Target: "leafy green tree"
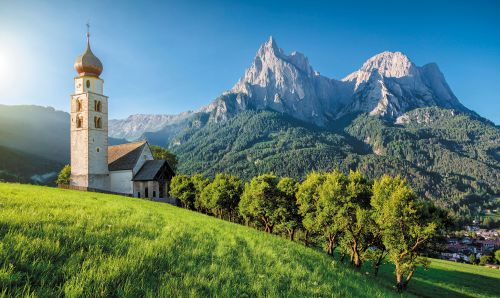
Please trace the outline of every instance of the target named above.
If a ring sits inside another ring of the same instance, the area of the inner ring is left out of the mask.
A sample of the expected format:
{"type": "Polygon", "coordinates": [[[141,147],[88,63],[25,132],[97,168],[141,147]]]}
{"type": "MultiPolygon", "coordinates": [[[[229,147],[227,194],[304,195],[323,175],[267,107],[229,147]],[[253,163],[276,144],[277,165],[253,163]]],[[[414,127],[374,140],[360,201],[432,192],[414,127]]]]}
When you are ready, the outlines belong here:
{"type": "Polygon", "coordinates": [[[396,287],[399,292],[405,290],[414,273],[417,265],[419,264],[427,266],[429,261],[421,257],[419,249],[436,234],[437,227],[437,223],[422,215],[423,204],[419,203],[416,196],[405,180],[398,177],[393,178],[389,176],[385,175],[374,182],[371,203],[374,210],[374,219],[382,233],[382,241],[388,252],[389,259],[395,264],[396,287]]]}
{"type": "Polygon", "coordinates": [[[201,200],[204,206],[216,216],[222,218],[227,217],[230,221],[235,219],[237,214],[237,209],[242,192],[242,182],[238,177],[224,173],[220,173],[215,176],[214,180],[205,187],[201,194],[201,200]]]}
{"type": "Polygon", "coordinates": [[[171,195],[179,200],[184,208],[193,209],[196,196],[196,190],[194,185],[190,177],[186,175],[177,175],[172,178],[170,186],[171,186],[170,193],[171,195]]]}
{"type": "Polygon", "coordinates": [[[476,263],[476,256],[473,252],[469,257],[469,263],[473,265],[477,264],[476,263]]]}
{"type": "Polygon", "coordinates": [[[191,180],[194,186],[195,190],[195,199],[194,206],[197,211],[202,212],[208,212],[208,210],[204,203],[202,199],[202,193],[206,187],[210,184],[210,180],[203,175],[199,173],[198,173],[191,176],[191,180]]]}
{"type": "Polygon", "coordinates": [[[347,219],[341,217],[343,216],[341,208],[344,199],[348,196],[346,186],[348,181],[346,175],[336,169],[335,171],[325,174],[325,179],[319,190],[319,198],[317,202],[315,223],[327,240],[326,250],[329,255],[333,255],[335,247],[344,231],[347,224],[347,219]]]}
{"type": "Polygon", "coordinates": [[[244,190],[239,205],[239,210],[242,216],[247,220],[257,220],[264,228],[265,232],[272,233],[274,227],[278,221],[279,217],[277,212],[280,206],[281,197],[281,193],[277,187],[279,181],[278,177],[272,174],[264,174],[253,178],[252,178],[250,182],[245,184],[244,190]]]}
{"type": "Polygon", "coordinates": [[[70,183],[71,170],[71,166],[69,165],[65,165],[60,171],[56,180],[56,184],[69,185],[70,183]]]}
{"type": "Polygon", "coordinates": [[[485,265],[491,261],[491,256],[485,255],[484,255],[480,257],[479,264],[480,265],[484,266],[485,265]]]}
{"type": "Polygon", "coordinates": [[[278,190],[281,191],[282,201],[277,211],[279,227],[287,231],[288,239],[293,242],[296,230],[300,228],[302,223],[302,219],[298,211],[296,196],[298,189],[299,184],[294,178],[285,177],[280,179],[279,183],[277,185],[278,190]]]}
{"type": "Polygon", "coordinates": [[[170,151],[160,146],[152,145],[151,144],[150,148],[153,155],[154,159],[159,160],[166,160],[171,168],[174,172],[176,171],[178,162],[177,157],[177,156],[170,151]]]}
{"type": "Polygon", "coordinates": [[[370,205],[371,193],[371,186],[363,175],[358,171],[351,171],[347,177],[346,195],[340,198],[338,214],[339,221],[337,224],[343,231],[343,236],[350,245],[351,260],[357,270],[361,267],[363,254],[372,244],[373,239],[372,234],[374,223],[372,217],[370,205]]]}
{"type": "Polygon", "coordinates": [[[500,250],[496,250],[494,254],[496,261],[496,262],[500,264],[500,250]]]}
{"type": "Polygon", "coordinates": [[[323,184],[325,177],[323,174],[316,172],[312,172],[307,175],[305,180],[299,185],[296,197],[297,197],[298,212],[302,219],[302,224],[304,228],[306,233],[304,242],[307,247],[309,244],[309,236],[314,234],[319,233],[320,230],[316,224],[317,211],[317,203],[319,199],[319,190],[323,184]]]}

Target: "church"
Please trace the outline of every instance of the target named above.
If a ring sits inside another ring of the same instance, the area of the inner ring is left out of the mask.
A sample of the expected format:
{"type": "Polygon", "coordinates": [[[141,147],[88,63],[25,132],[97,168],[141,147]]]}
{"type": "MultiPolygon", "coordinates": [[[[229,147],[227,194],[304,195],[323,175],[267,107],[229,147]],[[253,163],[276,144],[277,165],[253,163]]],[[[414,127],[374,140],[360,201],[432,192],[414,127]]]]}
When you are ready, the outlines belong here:
{"type": "Polygon", "coordinates": [[[78,75],[74,79],[75,92],[71,96],[70,123],[71,170],[70,187],[75,189],[106,192],[151,199],[160,199],[168,197],[170,180],[175,174],[166,160],[155,160],[147,142],[143,141],[112,146],[108,146],[108,97],[104,95],[104,81],[100,78],[103,68],[101,61],[92,53],[90,45],[90,35],[87,31],[87,43],[85,52],[75,59],[74,67],[78,75]]]}

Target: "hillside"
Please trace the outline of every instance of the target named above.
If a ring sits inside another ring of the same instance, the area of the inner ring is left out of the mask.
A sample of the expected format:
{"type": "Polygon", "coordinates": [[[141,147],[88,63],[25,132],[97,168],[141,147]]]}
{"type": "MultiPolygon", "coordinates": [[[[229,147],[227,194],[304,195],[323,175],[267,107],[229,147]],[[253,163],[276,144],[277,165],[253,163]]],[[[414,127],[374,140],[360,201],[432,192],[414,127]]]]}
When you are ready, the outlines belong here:
{"type": "MultiPolygon", "coordinates": [[[[272,235],[165,204],[118,196],[62,190],[44,187],[0,183],[0,297],[31,294],[39,296],[146,296],[215,296],[234,297],[267,296],[309,297],[315,296],[354,297],[387,297],[396,296],[392,288],[392,268],[388,265],[383,266],[380,279],[358,273],[323,253],[272,235]]],[[[418,270],[406,296],[414,294],[419,296],[456,297],[462,296],[489,297],[500,296],[495,286],[500,279],[500,273],[494,270],[439,261],[434,261],[428,271],[418,270]]]]}
{"type": "MultiPolygon", "coordinates": [[[[464,113],[438,108],[425,108],[412,111],[398,118],[399,124],[366,114],[342,119],[332,124],[330,128],[320,128],[272,111],[245,111],[223,122],[188,127],[174,140],[172,148],[180,158],[179,171],[190,173],[200,172],[210,175],[220,172],[227,172],[247,178],[266,172],[302,179],[307,172],[315,170],[324,171],[338,168],[344,171],[358,168],[372,178],[386,173],[399,174],[407,177],[417,192],[422,196],[458,210],[461,205],[482,202],[500,193],[498,182],[500,178],[500,130],[489,123],[464,113]],[[428,119],[423,122],[416,118],[428,119]]],[[[152,140],[160,139],[151,132],[152,140]]]]}
{"type": "Polygon", "coordinates": [[[39,184],[53,184],[58,172],[64,166],[61,163],[43,158],[39,156],[0,146],[0,180],[11,182],[36,183],[39,184]]]}
{"type": "Polygon", "coordinates": [[[10,106],[4,105],[0,105],[0,146],[4,146],[13,149],[40,156],[46,159],[53,160],[63,163],[67,163],[70,157],[69,144],[70,135],[69,126],[69,114],[61,111],[57,111],[50,107],[46,107],[27,105],[10,106]]]}

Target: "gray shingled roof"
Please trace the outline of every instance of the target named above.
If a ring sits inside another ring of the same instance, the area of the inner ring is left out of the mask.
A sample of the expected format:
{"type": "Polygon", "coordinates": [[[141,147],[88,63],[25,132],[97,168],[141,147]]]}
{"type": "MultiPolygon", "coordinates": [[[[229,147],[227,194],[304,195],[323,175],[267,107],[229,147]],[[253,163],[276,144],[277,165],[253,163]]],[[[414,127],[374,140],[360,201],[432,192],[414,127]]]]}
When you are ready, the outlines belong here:
{"type": "Polygon", "coordinates": [[[148,144],[144,141],[140,142],[136,142],[113,146],[108,146],[108,167],[109,171],[128,170],[133,169],[137,162],[143,149],[148,144]]]}
{"type": "Polygon", "coordinates": [[[132,180],[135,181],[149,181],[154,180],[156,176],[160,170],[166,162],[165,160],[147,160],[142,167],[134,177],[132,180]]]}

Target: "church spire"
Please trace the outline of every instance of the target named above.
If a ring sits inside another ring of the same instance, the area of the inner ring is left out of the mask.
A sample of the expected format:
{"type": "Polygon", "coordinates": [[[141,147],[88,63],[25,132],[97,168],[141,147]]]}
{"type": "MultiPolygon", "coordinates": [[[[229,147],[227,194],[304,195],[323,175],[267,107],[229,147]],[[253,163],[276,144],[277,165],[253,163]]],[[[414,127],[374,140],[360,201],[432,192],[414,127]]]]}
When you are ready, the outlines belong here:
{"type": "Polygon", "coordinates": [[[75,59],[74,67],[77,72],[79,76],[86,76],[84,75],[99,77],[103,70],[102,62],[92,53],[90,46],[90,25],[87,21],[86,27],[87,26],[86,38],[87,40],[87,46],[85,52],[75,59]]]}
{"type": "Polygon", "coordinates": [[[87,40],[87,47],[90,48],[90,25],[89,20],[86,24],[87,30],[86,36],[87,40]]]}

